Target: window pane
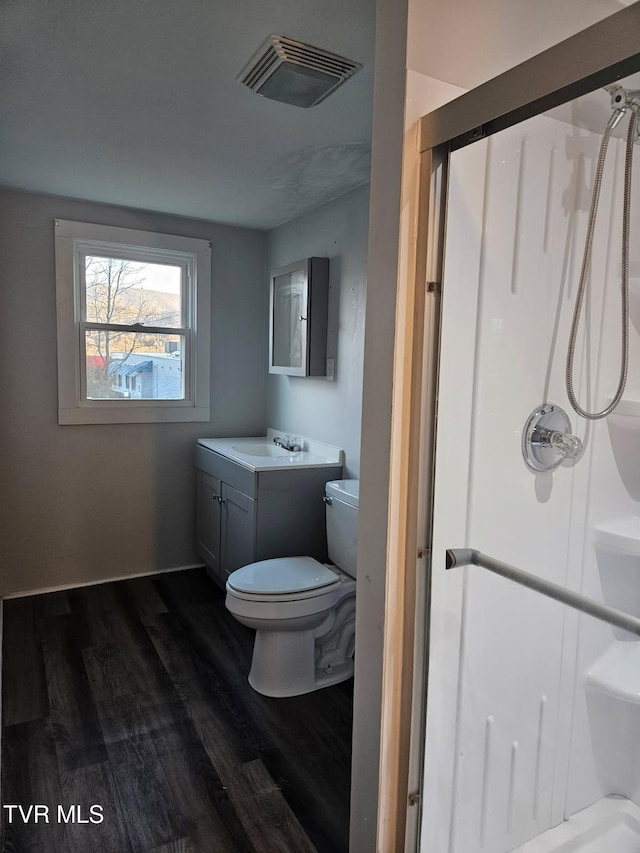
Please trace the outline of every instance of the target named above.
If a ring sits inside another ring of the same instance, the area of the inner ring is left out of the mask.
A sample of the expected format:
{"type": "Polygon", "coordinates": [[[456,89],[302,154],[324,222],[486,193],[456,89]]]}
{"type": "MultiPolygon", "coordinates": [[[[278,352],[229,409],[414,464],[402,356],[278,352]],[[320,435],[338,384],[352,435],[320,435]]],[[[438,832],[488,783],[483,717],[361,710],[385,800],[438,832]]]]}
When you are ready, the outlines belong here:
{"type": "Polygon", "coordinates": [[[176,335],[87,330],[85,334],[86,356],[86,399],[122,399],[140,400],[161,399],[165,400],[184,399],[184,336],[176,335]]]}
{"type": "Polygon", "coordinates": [[[141,262],[119,258],[92,256],[85,256],[85,279],[86,283],[85,304],[85,319],[90,322],[128,324],[140,323],[151,326],[180,327],[184,325],[182,314],[182,267],[175,265],[141,262]]]}

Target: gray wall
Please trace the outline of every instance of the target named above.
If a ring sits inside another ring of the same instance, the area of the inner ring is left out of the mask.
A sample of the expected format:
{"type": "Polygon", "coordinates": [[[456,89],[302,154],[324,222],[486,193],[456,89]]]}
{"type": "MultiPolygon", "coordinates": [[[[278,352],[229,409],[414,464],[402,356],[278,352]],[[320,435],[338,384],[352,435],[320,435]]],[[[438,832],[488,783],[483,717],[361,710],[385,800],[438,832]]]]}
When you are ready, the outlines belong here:
{"type": "Polygon", "coordinates": [[[385,588],[393,359],[404,108],[407,0],[377,0],[376,51],[368,272],[362,415],[362,468],[360,491],[358,549],[358,573],[354,708],[350,852],[369,853],[376,850],[376,829],[379,782],[382,658],[385,588]]]}
{"type": "Polygon", "coordinates": [[[367,246],[369,203],[369,188],[367,184],[269,232],[267,248],[267,269],[277,268],[310,256],[328,257],[330,261],[330,317],[335,319],[337,336],[329,338],[329,348],[336,353],[336,381],[328,381],[323,377],[295,377],[269,375],[267,381],[266,424],[276,429],[302,435],[342,447],[345,452],[346,476],[358,478],[360,469],[360,441],[365,307],[367,268],[367,246]]]}
{"type": "Polygon", "coordinates": [[[0,339],[2,390],[0,429],[0,594],[85,582],[201,562],[194,551],[194,502],[193,445],[198,436],[252,435],[264,433],[264,380],[267,367],[265,319],[267,304],[264,282],[265,236],[263,232],[107,206],[4,190],[0,192],[0,339]],[[212,356],[211,423],[57,426],[56,322],[53,217],[71,219],[207,239],[212,243],[212,356]]]}

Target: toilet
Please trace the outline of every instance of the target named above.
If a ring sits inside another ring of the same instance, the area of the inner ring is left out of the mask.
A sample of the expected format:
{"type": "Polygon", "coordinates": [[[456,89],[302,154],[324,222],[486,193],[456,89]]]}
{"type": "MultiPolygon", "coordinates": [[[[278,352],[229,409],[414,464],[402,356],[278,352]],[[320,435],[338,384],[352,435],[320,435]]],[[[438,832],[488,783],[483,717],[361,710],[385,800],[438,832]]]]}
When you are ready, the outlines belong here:
{"type": "Polygon", "coordinates": [[[258,693],[274,697],[284,697],[304,694],[348,679],[353,673],[353,659],[355,640],[356,540],[359,494],[359,480],[330,481],[325,486],[326,524],[330,565],[325,565],[308,556],[275,558],[250,564],[231,573],[226,584],[226,607],[240,623],[257,630],[248,682],[258,693]]]}

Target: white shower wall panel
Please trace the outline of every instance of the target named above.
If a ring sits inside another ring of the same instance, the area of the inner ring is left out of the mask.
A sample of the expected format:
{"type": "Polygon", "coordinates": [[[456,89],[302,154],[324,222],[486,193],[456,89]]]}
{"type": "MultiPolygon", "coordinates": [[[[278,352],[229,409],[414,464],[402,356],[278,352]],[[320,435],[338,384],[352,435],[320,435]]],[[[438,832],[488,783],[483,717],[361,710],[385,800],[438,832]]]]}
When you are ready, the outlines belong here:
{"type": "MultiPolygon", "coordinates": [[[[567,296],[577,263],[574,250],[584,230],[584,220],[571,206],[581,190],[580,158],[574,143],[567,145],[569,127],[542,117],[491,139],[484,223],[484,263],[481,269],[468,527],[468,545],[564,585],[576,556],[570,537],[574,468],[560,468],[555,474],[535,476],[523,465],[520,436],[529,413],[545,400],[565,404],[563,355],[566,350],[570,308],[567,296]],[[567,254],[567,235],[579,234],[567,254]]],[[[481,571],[469,571],[464,629],[466,640],[461,680],[455,851],[476,851],[482,846],[505,851],[549,826],[552,821],[555,759],[559,725],[562,719],[561,694],[565,611],[560,605],[481,571]]]]}
{"type": "MultiPolygon", "coordinates": [[[[594,135],[547,117],[536,118],[452,155],[444,274],[442,358],[438,427],[429,699],[422,850],[475,853],[479,850],[507,851],[562,819],[569,752],[578,617],[560,605],[475,567],[444,572],[441,556],[447,547],[472,547],[562,584],[580,588],[585,526],[588,466],[564,464],[553,474],[535,475],[525,467],[521,452],[521,432],[532,409],[545,401],[569,407],[564,386],[564,364],[591,189],[590,171],[600,140],[594,135]],[[440,788],[430,761],[444,770],[444,744],[454,746],[455,768],[449,783],[440,788]],[[434,829],[436,802],[441,828],[434,829]]],[[[602,288],[594,288],[588,327],[596,362],[602,314],[602,288]]],[[[606,172],[601,204],[608,217],[612,168],[606,172]]],[[[581,334],[576,362],[582,392],[583,352],[581,334]]],[[[594,265],[607,262],[606,246],[594,250],[594,265]]]]}
{"type": "MultiPolygon", "coordinates": [[[[640,708],[585,688],[585,676],[597,660],[618,643],[635,642],[629,636],[585,617],[581,619],[567,804],[567,814],[584,808],[603,795],[619,794],[631,797],[639,804],[638,774],[640,770],[640,708]]],[[[598,527],[618,527],[622,523],[640,539],[640,418],[616,413],[593,425],[588,518],[582,587],[584,594],[640,617],[640,561],[617,550],[597,546],[598,527]]],[[[610,400],[618,380],[620,365],[620,298],[621,264],[620,248],[624,144],[620,139],[612,142],[617,170],[612,208],[608,263],[604,280],[606,295],[602,317],[602,342],[597,379],[597,399],[600,407],[610,400]]],[[[632,199],[630,254],[631,281],[630,370],[621,411],[629,411],[640,398],[640,223],[640,177],[636,166],[631,195],[632,199]]],[[[637,686],[640,691],[640,671],[637,686]]]]}

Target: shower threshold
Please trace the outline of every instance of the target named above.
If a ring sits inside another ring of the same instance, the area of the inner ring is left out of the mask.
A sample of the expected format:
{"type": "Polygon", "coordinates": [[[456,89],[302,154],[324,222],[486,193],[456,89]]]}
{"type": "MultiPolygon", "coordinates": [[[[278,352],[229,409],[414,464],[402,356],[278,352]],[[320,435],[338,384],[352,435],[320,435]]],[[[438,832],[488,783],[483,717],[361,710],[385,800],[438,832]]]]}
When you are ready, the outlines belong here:
{"type": "Polygon", "coordinates": [[[629,800],[622,797],[611,796],[602,799],[585,809],[572,815],[569,819],[514,849],[511,853],[640,853],[640,807],[629,800]]]}

